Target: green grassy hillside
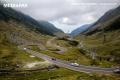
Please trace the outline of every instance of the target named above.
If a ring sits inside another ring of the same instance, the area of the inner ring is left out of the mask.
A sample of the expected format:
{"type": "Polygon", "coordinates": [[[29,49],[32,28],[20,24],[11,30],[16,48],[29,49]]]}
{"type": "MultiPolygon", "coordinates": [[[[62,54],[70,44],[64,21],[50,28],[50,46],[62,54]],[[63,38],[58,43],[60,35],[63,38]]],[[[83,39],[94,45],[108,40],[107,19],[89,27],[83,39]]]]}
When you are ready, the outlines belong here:
{"type": "MultiPolygon", "coordinates": [[[[81,42],[85,49],[89,50],[89,51],[97,53],[94,55],[96,55],[96,59],[99,61],[99,65],[103,64],[107,66],[112,66],[110,67],[115,66],[120,66],[120,35],[119,37],[120,33],[120,30],[118,29],[119,30],[115,30],[106,32],[102,33],[104,32],[99,32],[95,34],[88,36],[80,36],[76,38],[81,42]]],[[[86,55],[89,54],[91,53],[86,53],[86,55]]]]}
{"type": "MultiPolygon", "coordinates": [[[[24,44],[28,44],[28,43],[33,45],[33,43],[38,43],[44,45],[46,45],[46,41],[50,39],[52,37],[45,35],[47,36],[42,35],[30,30],[31,29],[23,27],[25,26],[25,25],[17,23],[13,21],[8,22],[0,21],[0,55],[0,68],[5,69],[14,69],[23,70],[23,66],[27,64],[25,63],[30,63],[38,61],[40,62],[44,60],[39,59],[34,57],[35,58],[29,57],[31,56],[27,53],[18,49],[17,46],[20,45],[24,44]]],[[[86,80],[95,79],[99,80],[103,79],[107,80],[120,79],[116,76],[118,75],[112,75],[94,74],[88,74],[76,72],[66,69],[57,67],[57,68],[52,69],[52,70],[48,68],[41,70],[39,70],[31,72],[25,72],[18,73],[14,72],[6,74],[0,74],[0,80],[22,80],[20,79],[27,80],[49,80],[47,79],[56,80],[79,80],[83,79],[86,80]]],[[[66,56],[59,56],[61,58],[65,59],[65,57],[67,56],[69,57],[73,59],[74,56],[75,58],[77,54],[71,53],[75,51],[79,51],[75,48],[71,51],[67,51],[65,54],[66,56]]],[[[59,42],[59,40],[55,42],[58,42],[62,47],[62,45],[66,47],[71,47],[71,45],[64,41],[60,40],[59,42]]],[[[57,55],[56,57],[58,57],[57,55]]]]}
{"type": "MultiPolygon", "coordinates": [[[[30,48],[36,51],[42,52],[44,54],[55,57],[61,59],[70,61],[72,63],[76,62],[80,64],[89,65],[91,65],[91,58],[90,58],[84,54],[78,49],[76,41],[65,40],[61,40],[57,39],[53,40],[53,44],[55,44],[63,47],[67,49],[63,54],[59,54],[53,51],[57,48],[56,47],[50,46],[53,49],[49,49],[49,47],[45,43],[54,37],[50,36],[41,33],[35,28],[31,28],[34,26],[38,26],[34,20],[29,22],[28,18],[32,19],[31,18],[27,16],[27,24],[23,24],[26,19],[24,20],[25,15],[21,17],[20,16],[22,15],[13,15],[17,13],[13,11],[12,14],[8,15],[8,12],[4,11],[4,8],[3,11],[0,11],[0,59],[0,70],[8,70],[13,72],[8,73],[0,73],[0,80],[48,80],[115,80],[120,80],[119,75],[115,74],[99,74],[93,73],[89,74],[77,72],[62,68],[52,64],[47,61],[46,60],[46,65],[44,66],[45,61],[41,59],[39,59],[25,52],[26,51],[19,50],[18,46],[23,45],[28,45],[24,47],[30,48]],[[35,63],[44,63],[40,65],[38,64],[33,68],[26,68],[26,66],[32,67],[30,66],[35,63]],[[23,72],[14,72],[14,71],[19,70],[23,72]],[[40,50],[44,48],[46,50],[40,50]],[[26,71],[26,69],[28,70],[30,71],[26,71]],[[18,17],[17,19],[15,18],[18,17]]],[[[103,33],[101,32],[94,34],[95,35],[85,37],[84,39],[80,37],[80,43],[82,40],[82,42],[87,50],[88,49],[95,48],[98,55],[98,59],[96,60],[105,64],[98,64],[97,66],[111,67],[113,65],[118,65],[119,59],[119,39],[120,37],[118,37],[120,32],[118,29],[117,31],[109,32],[105,32],[106,36],[103,36],[103,33]],[[101,56],[101,62],[99,59],[101,56]]]]}
{"type": "Polygon", "coordinates": [[[83,48],[84,46],[84,49],[88,50],[86,54],[90,56],[92,54],[89,52],[95,53],[94,55],[96,56],[96,60],[94,60],[98,62],[98,65],[102,65],[101,64],[108,66],[120,66],[120,13],[119,15],[120,11],[120,5],[118,8],[114,9],[111,10],[106,13],[93,25],[85,32],[84,32],[83,36],[82,34],[76,37],[80,42],[82,46],[83,48]]]}
{"type": "Polygon", "coordinates": [[[0,66],[1,64],[0,68],[10,68],[10,69],[20,64],[21,67],[25,65],[23,64],[29,63],[27,62],[42,61],[39,59],[35,58],[31,58],[30,55],[27,55],[29,54],[25,52],[18,49],[18,45],[32,44],[37,43],[41,44],[42,46],[45,42],[46,43],[47,36],[43,37],[44,36],[40,34],[40,35],[29,29],[24,27],[25,25],[20,24],[13,21],[6,22],[2,21],[0,21],[0,66]]]}

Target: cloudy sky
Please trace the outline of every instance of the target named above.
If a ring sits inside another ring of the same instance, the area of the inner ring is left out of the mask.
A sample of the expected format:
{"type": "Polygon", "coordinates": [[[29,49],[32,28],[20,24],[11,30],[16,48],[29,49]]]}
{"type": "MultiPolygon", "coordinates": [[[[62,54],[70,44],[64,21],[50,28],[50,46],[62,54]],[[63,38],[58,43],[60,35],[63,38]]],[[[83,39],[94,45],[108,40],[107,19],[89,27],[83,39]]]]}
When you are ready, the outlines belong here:
{"type": "Polygon", "coordinates": [[[18,3],[27,3],[28,5],[28,7],[26,8],[15,8],[18,10],[22,11],[24,13],[29,15],[38,20],[44,20],[48,21],[52,23],[57,27],[61,29],[66,32],[71,31],[76,28],[82,26],[80,25],[92,23],[99,19],[104,13],[110,9],[114,8],[118,6],[120,2],[120,0],[6,0],[7,2],[18,3]]]}

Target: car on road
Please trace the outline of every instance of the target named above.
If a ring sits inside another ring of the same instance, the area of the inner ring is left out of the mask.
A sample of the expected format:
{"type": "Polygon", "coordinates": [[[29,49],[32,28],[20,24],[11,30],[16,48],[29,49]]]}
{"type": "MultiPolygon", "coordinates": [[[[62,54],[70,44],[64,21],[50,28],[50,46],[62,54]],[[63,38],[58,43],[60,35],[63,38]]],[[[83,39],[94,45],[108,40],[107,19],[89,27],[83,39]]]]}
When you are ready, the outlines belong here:
{"type": "Polygon", "coordinates": [[[120,68],[113,70],[114,73],[119,73],[120,75],[120,68]]]}
{"type": "Polygon", "coordinates": [[[56,61],[56,58],[52,58],[53,61],[56,61]]]}
{"type": "Polygon", "coordinates": [[[23,48],[25,50],[28,48],[23,48]]]}
{"type": "Polygon", "coordinates": [[[79,67],[79,64],[77,63],[71,63],[72,66],[79,67]]]}

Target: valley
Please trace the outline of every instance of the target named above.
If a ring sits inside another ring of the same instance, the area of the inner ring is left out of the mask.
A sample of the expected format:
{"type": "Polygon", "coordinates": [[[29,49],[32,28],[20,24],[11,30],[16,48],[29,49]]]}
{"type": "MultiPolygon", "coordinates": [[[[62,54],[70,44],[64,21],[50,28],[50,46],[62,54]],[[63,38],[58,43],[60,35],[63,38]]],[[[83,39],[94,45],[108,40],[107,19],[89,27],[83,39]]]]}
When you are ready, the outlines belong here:
{"type": "Polygon", "coordinates": [[[84,31],[81,31],[77,32],[77,36],[76,34],[71,36],[70,34],[65,33],[61,30],[57,28],[52,24],[46,21],[40,21],[36,20],[29,16],[13,9],[11,8],[5,8],[0,5],[0,80],[19,80],[23,79],[24,80],[120,80],[120,76],[119,72],[120,66],[120,38],[119,33],[120,35],[120,30],[119,25],[120,19],[118,15],[117,16],[115,15],[119,13],[119,7],[114,10],[108,14],[112,14],[114,12],[116,12],[116,14],[112,16],[116,18],[112,18],[109,22],[109,18],[102,18],[92,25],[90,25],[83,29],[80,29],[84,31]],[[99,22],[103,24],[99,26],[99,22]]]}

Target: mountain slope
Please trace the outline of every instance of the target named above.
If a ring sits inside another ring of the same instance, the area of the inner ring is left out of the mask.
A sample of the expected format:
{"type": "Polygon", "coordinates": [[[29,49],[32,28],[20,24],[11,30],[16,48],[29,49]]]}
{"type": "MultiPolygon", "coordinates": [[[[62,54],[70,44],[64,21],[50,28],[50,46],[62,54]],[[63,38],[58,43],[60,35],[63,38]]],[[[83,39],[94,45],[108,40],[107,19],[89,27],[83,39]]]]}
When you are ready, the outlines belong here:
{"type": "Polygon", "coordinates": [[[40,61],[40,59],[35,58],[31,58],[30,55],[29,55],[24,51],[19,50],[18,47],[19,45],[23,45],[27,44],[32,45],[36,44],[40,45],[40,47],[44,45],[45,45],[45,44],[47,40],[51,36],[45,35],[43,35],[42,32],[38,32],[36,29],[38,28],[39,23],[33,19],[25,15],[14,10],[10,8],[3,8],[1,5],[0,8],[0,65],[1,63],[0,69],[20,69],[24,67],[27,63],[30,63],[36,61],[40,61]],[[27,20],[28,18],[28,22],[27,20]]]}
{"type": "MultiPolygon", "coordinates": [[[[120,7],[117,8],[109,11],[104,15],[91,27],[85,32],[84,31],[84,36],[77,36],[78,39],[81,40],[85,48],[93,52],[93,51],[95,52],[97,56],[97,60],[102,61],[104,60],[107,61],[114,63],[112,64],[116,63],[119,67],[120,65],[119,65],[120,63],[120,7]],[[112,18],[111,16],[112,14],[112,18]]],[[[107,65],[109,65],[108,63],[107,65]]]]}
{"type": "Polygon", "coordinates": [[[104,14],[100,19],[91,26],[91,28],[89,28],[86,32],[85,30],[84,34],[89,34],[87,35],[92,34],[93,34],[100,31],[106,31],[111,30],[115,29],[113,30],[118,29],[120,28],[119,25],[120,19],[119,21],[120,17],[120,6],[115,9],[113,9],[104,14]],[[114,27],[113,28],[113,26],[114,26],[114,27]]]}
{"type": "MultiPolygon", "coordinates": [[[[53,36],[50,36],[55,34],[53,33],[60,32],[64,33],[62,31],[56,28],[55,27],[55,26],[48,22],[42,21],[39,22],[29,16],[22,13],[14,10],[11,8],[4,8],[1,4],[0,6],[0,65],[1,63],[0,69],[6,69],[10,70],[13,69],[23,69],[26,64],[34,62],[41,61],[41,60],[37,58],[33,58],[24,51],[18,49],[18,46],[22,45],[39,45],[40,50],[44,48],[45,50],[46,41],[53,36]],[[50,35],[47,35],[48,34],[50,35]]],[[[25,46],[27,47],[29,46],[25,46]]]]}
{"type": "Polygon", "coordinates": [[[90,24],[85,24],[87,25],[84,25],[72,31],[70,35],[72,36],[76,36],[82,33],[87,30],[90,26],[90,24]]]}
{"type": "Polygon", "coordinates": [[[58,29],[52,24],[46,21],[39,21],[40,28],[41,27],[43,27],[42,30],[43,31],[48,34],[55,35],[54,34],[59,32],[63,33],[63,31],[59,29],[58,29]],[[52,33],[53,34],[51,34],[51,33],[52,33]]]}
{"type": "Polygon", "coordinates": [[[1,4],[0,6],[0,20],[5,20],[6,22],[12,19],[13,20],[17,21],[18,22],[29,26],[29,28],[33,29],[41,33],[52,35],[54,35],[54,33],[58,32],[62,32],[62,31],[56,28],[55,27],[55,26],[50,23],[46,22],[41,21],[43,22],[39,22],[29,16],[22,13],[18,11],[16,11],[10,8],[4,8],[1,4]]]}

